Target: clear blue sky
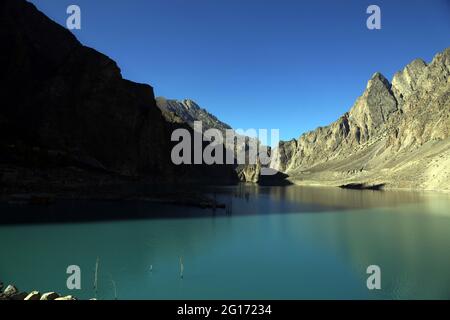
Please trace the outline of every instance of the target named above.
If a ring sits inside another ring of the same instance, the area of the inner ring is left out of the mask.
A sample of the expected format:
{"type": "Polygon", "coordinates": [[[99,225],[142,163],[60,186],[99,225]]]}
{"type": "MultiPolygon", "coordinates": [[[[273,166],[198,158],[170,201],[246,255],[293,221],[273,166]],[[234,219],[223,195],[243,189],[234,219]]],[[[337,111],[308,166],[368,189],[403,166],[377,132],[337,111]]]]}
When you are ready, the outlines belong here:
{"type": "Polygon", "coordinates": [[[125,78],[152,85],[156,95],[176,99],[191,98],[234,128],[279,128],[282,140],[297,137],[303,132],[331,122],[347,111],[362,92],[370,76],[378,70],[390,80],[394,73],[415,58],[420,57],[428,61],[437,53],[450,45],[450,0],[325,0],[142,0],[30,0],[42,11],[59,23],[65,25],[66,9],[69,4],[78,4],[82,11],[82,30],[74,32],[81,42],[106,54],[117,61],[125,78]],[[371,4],[380,5],[382,12],[382,30],[371,31],[366,28],[366,8],[371,4]]]}

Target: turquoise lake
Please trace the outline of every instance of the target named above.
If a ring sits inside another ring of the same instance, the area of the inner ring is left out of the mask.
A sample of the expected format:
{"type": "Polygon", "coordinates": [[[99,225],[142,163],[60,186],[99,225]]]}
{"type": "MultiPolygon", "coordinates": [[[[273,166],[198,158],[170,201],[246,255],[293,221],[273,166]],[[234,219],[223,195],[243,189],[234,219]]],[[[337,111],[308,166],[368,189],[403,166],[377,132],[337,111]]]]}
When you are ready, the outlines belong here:
{"type": "Polygon", "coordinates": [[[40,208],[0,205],[1,215],[13,214],[21,210],[53,210],[57,215],[69,211],[91,212],[114,211],[124,213],[149,212],[149,218],[143,219],[56,224],[0,225],[0,280],[6,284],[13,283],[23,290],[55,291],[81,298],[117,299],[450,299],[450,195],[437,193],[396,191],[364,191],[292,186],[284,187],[261,187],[242,185],[237,187],[223,187],[209,188],[209,193],[228,206],[227,210],[198,209],[140,202],[59,202],[46,208],[40,208]],[[78,265],[81,269],[81,290],[68,290],[66,285],[68,265],[78,265]],[[377,264],[381,269],[381,290],[368,290],[366,267],[377,264]],[[94,290],[94,273],[97,257],[99,261],[97,294],[94,290]],[[183,277],[180,276],[180,257],[183,262],[183,277]]]}

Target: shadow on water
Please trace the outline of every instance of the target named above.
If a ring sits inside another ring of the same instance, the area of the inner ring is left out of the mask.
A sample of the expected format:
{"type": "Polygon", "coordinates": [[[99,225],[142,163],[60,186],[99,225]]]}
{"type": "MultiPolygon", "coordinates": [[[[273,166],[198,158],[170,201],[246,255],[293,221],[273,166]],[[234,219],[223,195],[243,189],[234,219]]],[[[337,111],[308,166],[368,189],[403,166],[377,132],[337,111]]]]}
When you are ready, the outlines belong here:
{"type": "Polygon", "coordinates": [[[349,183],[351,184],[347,184],[339,186],[340,188],[345,189],[364,190],[384,190],[382,189],[386,186],[385,185],[384,183],[378,184],[374,184],[356,183],[349,183]]]}
{"type": "Polygon", "coordinates": [[[287,180],[289,176],[287,174],[277,171],[275,172],[277,173],[270,175],[261,175],[259,179],[258,184],[261,186],[285,186],[294,185],[288,180],[287,180]]]}
{"type": "MultiPolygon", "coordinates": [[[[55,223],[86,222],[143,219],[167,219],[209,217],[224,217],[234,215],[253,215],[297,213],[315,213],[355,209],[390,207],[410,203],[418,203],[431,196],[427,192],[394,191],[355,190],[347,189],[294,186],[260,186],[253,184],[241,184],[236,186],[196,187],[196,193],[205,195],[215,203],[223,203],[224,207],[205,208],[156,202],[152,200],[133,199],[109,201],[81,200],[59,200],[49,205],[19,205],[0,203],[0,224],[22,224],[55,223]]],[[[431,194],[436,197],[446,195],[431,194]]],[[[177,191],[172,190],[176,197],[177,191]]]]}

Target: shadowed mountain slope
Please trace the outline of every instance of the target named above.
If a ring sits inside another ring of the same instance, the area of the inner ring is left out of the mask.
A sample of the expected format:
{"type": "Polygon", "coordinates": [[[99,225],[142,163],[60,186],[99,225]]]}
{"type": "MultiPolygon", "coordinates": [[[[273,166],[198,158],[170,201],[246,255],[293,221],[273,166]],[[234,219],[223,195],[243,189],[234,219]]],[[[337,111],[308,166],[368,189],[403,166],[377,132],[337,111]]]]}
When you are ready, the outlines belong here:
{"type": "Polygon", "coordinates": [[[125,176],[144,176],[151,180],[162,182],[212,179],[216,181],[233,181],[237,176],[229,166],[174,166],[171,160],[171,133],[175,128],[182,127],[192,131],[186,123],[167,123],[156,103],[152,86],[124,80],[116,63],[105,55],[83,45],[66,29],[48,18],[32,4],[22,0],[1,0],[0,5],[0,40],[2,47],[0,54],[0,81],[1,85],[0,96],[0,131],[1,161],[23,166],[41,168],[54,161],[61,166],[80,164],[125,176]],[[35,163],[29,154],[39,153],[40,164],[35,163]]]}

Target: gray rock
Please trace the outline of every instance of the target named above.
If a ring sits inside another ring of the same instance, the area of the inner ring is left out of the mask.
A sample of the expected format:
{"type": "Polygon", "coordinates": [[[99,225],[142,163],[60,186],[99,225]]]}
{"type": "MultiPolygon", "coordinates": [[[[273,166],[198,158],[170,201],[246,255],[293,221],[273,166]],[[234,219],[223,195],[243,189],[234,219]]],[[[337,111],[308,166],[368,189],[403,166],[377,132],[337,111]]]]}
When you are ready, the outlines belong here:
{"type": "Polygon", "coordinates": [[[69,295],[67,296],[61,297],[54,299],[57,300],[61,301],[70,300],[76,300],[73,296],[69,295]]]}
{"type": "Polygon", "coordinates": [[[18,293],[18,289],[14,286],[12,285],[8,285],[4,291],[3,294],[7,297],[11,297],[13,295],[18,293]]]}
{"type": "Polygon", "coordinates": [[[24,301],[25,300],[40,300],[41,296],[41,295],[38,291],[34,291],[30,293],[25,297],[24,301]]]}
{"type": "Polygon", "coordinates": [[[393,91],[397,99],[401,102],[407,99],[416,90],[419,79],[426,71],[427,64],[421,59],[416,59],[405,67],[402,71],[397,72],[394,76],[392,82],[393,91]]]}
{"type": "Polygon", "coordinates": [[[54,292],[47,292],[49,293],[45,293],[41,296],[40,300],[44,300],[46,301],[50,300],[54,300],[60,297],[60,295],[54,292]]]}
{"type": "Polygon", "coordinates": [[[289,164],[295,153],[297,148],[297,140],[293,139],[289,141],[280,141],[278,148],[274,149],[272,154],[270,166],[272,168],[282,172],[286,172],[289,168],[288,169],[289,164]]]}

